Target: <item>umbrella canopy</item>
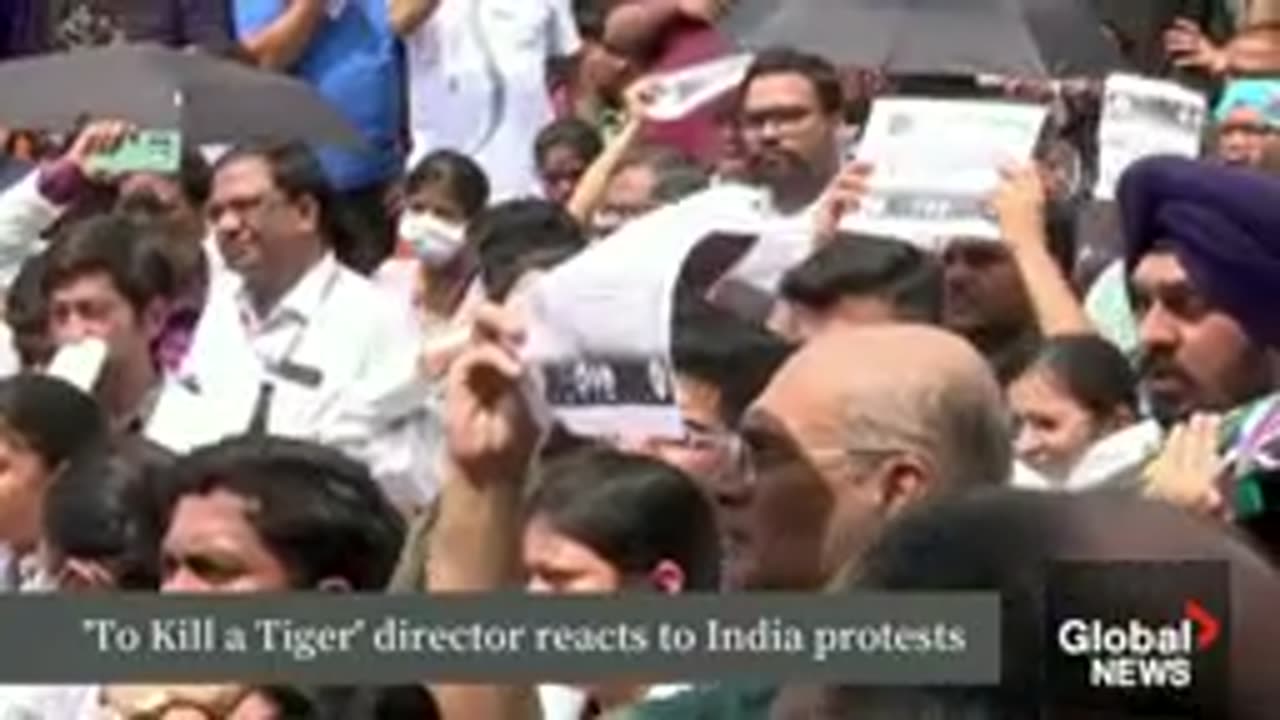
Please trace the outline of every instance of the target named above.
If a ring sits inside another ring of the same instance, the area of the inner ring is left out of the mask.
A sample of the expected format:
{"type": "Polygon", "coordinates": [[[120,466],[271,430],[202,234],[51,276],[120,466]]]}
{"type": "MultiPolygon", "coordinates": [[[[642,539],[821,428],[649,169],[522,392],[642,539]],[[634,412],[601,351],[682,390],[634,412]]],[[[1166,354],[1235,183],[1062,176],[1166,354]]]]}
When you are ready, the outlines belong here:
{"type": "Polygon", "coordinates": [[[740,0],[724,21],[724,31],[750,49],[782,45],[819,53],[842,65],[880,68],[899,75],[992,74],[1023,76],[1101,75],[1125,65],[1120,52],[1107,37],[1089,0],[740,0]]]}
{"type": "Polygon", "coordinates": [[[339,112],[309,86],[293,78],[192,51],[178,51],[147,43],[80,50],[0,63],[0,126],[57,130],[70,128],[87,116],[127,121],[145,129],[177,130],[193,143],[220,143],[265,138],[359,147],[363,140],[339,112]]]}

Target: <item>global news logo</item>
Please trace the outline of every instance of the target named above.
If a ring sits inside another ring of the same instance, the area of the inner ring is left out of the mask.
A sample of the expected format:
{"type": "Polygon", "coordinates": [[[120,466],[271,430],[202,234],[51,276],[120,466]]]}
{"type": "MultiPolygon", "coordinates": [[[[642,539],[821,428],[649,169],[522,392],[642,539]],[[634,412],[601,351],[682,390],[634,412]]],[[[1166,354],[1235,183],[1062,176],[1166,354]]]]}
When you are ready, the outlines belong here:
{"type": "Polygon", "coordinates": [[[1108,689],[1187,690],[1195,683],[1195,656],[1210,651],[1220,640],[1222,622],[1199,601],[1192,599],[1185,602],[1181,619],[1169,623],[1153,624],[1135,618],[1123,623],[1073,617],[1060,621],[1056,633],[1057,646],[1066,656],[1088,663],[1088,686],[1108,689]]]}

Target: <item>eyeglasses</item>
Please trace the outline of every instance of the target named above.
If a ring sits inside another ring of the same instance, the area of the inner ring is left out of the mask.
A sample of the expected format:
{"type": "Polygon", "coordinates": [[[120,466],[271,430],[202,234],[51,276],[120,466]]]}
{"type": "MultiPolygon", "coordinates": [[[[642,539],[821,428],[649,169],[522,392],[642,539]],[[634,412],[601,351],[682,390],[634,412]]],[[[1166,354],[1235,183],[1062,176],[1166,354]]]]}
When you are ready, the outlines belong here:
{"type": "Polygon", "coordinates": [[[757,448],[748,440],[735,437],[735,441],[730,449],[733,459],[734,475],[740,483],[749,488],[755,487],[763,471],[775,472],[782,469],[812,462],[824,465],[839,461],[850,462],[861,461],[856,467],[867,465],[877,465],[891,457],[899,456],[910,451],[900,447],[867,445],[844,448],[831,448],[806,451],[805,458],[796,453],[784,451],[780,448],[757,448]]]}

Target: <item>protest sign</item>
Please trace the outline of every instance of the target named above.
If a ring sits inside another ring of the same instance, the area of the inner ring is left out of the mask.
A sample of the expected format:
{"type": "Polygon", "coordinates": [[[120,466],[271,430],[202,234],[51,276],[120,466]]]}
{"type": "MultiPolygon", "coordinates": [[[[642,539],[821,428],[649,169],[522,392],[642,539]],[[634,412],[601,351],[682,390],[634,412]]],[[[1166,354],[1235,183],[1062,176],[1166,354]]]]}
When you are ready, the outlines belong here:
{"type": "Polygon", "coordinates": [[[77,342],[64,345],[57,351],[46,370],[46,374],[64,380],[86,393],[93,393],[106,363],[108,352],[107,344],[101,338],[89,337],[77,342]]]}
{"type": "Polygon", "coordinates": [[[754,58],[751,54],[742,54],[701,63],[651,77],[653,97],[644,112],[648,119],[660,122],[668,122],[681,119],[707,103],[736,88],[741,82],[754,58]]]}
{"type": "Polygon", "coordinates": [[[1099,200],[1113,200],[1120,176],[1133,163],[1143,158],[1156,155],[1198,156],[1208,107],[1203,96],[1175,83],[1125,75],[1114,75],[1108,78],[1105,89],[1102,118],[1099,129],[1099,163],[1094,195],[1099,200]]]}
{"type": "Polygon", "coordinates": [[[536,391],[552,415],[573,432],[593,437],[632,433],[672,437],[681,436],[684,428],[676,401],[670,343],[676,291],[683,279],[706,292],[755,242],[755,236],[716,229],[744,227],[748,221],[741,215],[751,188],[727,188],[716,196],[729,202],[707,202],[705,195],[661,210],[631,224],[538,279],[521,300],[529,325],[524,358],[535,370],[536,391]],[[710,251],[689,262],[698,248],[710,251]]]}
{"type": "Polygon", "coordinates": [[[1006,163],[1029,161],[1048,112],[1042,107],[1018,103],[891,98],[876,100],[856,158],[873,166],[869,191],[858,211],[845,217],[840,226],[846,230],[873,233],[925,245],[936,238],[959,237],[999,240],[999,229],[988,204],[999,183],[999,168],[1006,163]]]}

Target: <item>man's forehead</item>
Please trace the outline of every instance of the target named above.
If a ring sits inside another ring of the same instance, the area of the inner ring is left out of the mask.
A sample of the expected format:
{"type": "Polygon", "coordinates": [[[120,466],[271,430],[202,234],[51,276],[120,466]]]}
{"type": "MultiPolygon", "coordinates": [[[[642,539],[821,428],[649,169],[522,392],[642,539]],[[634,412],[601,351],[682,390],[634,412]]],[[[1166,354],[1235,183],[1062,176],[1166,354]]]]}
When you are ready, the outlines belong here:
{"type": "Polygon", "coordinates": [[[1134,285],[1142,287],[1183,286],[1189,284],[1189,278],[1185,268],[1176,254],[1172,250],[1157,244],[1157,248],[1142,257],[1134,268],[1131,279],[1134,285]]]}
{"type": "Polygon", "coordinates": [[[51,289],[49,298],[56,303],[68,303],[107,297],[118,298],[123,298],[107,271],[99,270],[89,270],[72,276],[51,289]]]}
{"type": "Polygon", "coordinates": [[[817,104],[818,100],[815,88],[811,80],[804,75],[797,72],[778,72],[758,76],[752,80],[746,88],[743,98],[744,109],[748,110],[779,106],[812,106],[817,104]]]}
{"type": "Polygon", "coordinates": [[[1261,112],[1252,107],[1240,106],[1229,111],[1222,119],[1219,123],[1220,127],[1227,128],[1235,126],[1259,126],[1265,124],[1265,119],[1261,112]]]}
{"type": "Polygon", "coordinates": [[[214,178],[215,186],[231,184],[272,184],[272,175],[270,167],[265,159],[254,156],[243,156],[231,160],[217,169],[214,178]]]}

